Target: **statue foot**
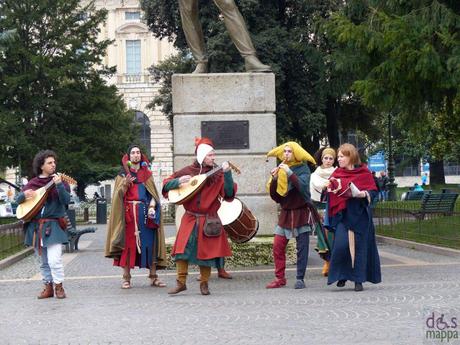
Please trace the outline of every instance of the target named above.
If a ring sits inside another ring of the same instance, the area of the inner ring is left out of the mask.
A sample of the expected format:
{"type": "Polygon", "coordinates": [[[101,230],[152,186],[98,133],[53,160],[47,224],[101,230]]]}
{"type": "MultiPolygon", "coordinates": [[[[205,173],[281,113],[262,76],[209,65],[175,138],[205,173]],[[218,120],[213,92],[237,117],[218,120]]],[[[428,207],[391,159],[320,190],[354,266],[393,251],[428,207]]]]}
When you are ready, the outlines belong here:
{"type": "Polygon", "coordinates": [[[245,66],[246,72],[271,72],[271,67],[262,63],[255,55],[252,55],[245,57],[245,66]]]}
{"type": "Polygon", "coordinates": [[[198,63],[197,64],[195,70],[194,69],[193,74],[204,73],[208,73],[208,67],[206,62],[200,62],[198,63]]]}

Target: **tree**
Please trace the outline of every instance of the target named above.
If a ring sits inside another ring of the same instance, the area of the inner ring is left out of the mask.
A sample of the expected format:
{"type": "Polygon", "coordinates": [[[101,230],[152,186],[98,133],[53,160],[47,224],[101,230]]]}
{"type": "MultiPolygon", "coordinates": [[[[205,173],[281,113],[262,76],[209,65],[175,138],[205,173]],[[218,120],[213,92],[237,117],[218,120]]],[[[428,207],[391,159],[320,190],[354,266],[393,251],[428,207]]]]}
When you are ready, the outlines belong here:
{"type": "Polygon", "coordinates": [[[172,96],[171,98],[172,90],[172,75],[175,73],[187,73],[192,68],[192,59],[182,51],[177,54],[170,57],[161,62],[157,65],[152,66],[149,70],[156,84],[161,84],[158,94],[154,98],[149,107],[153,109],[157,106],[161,107],[163,113],[169,120],[171,129],[173,129],[172,96]]]}
{"type": "Polygon", "coordinates": [[[357,79],[353,84],[353,89],[363,100],[366,105],[378,107],[382,112],[392,112],[397,114],[397,123],[411,130],[414,138],[419,138],[430,147],[431,183],[444,183],[443,160],[444,156],[453,147],[447,143],[452,140],[456,141],[460,132],[446,125],[448,121],[459,122],[458,113],[455,109],[455,100],[459,98],[460,84],[460,19],[458,2],[452,1],[421,0],[413,1],[351,0],[345,9],[334,14],[333,20],[325,25],[329,38],[338,44],[340,48],[336,52],[336,60],[341,62],[338,66],[344,71],[357,75],[357,79]],[[361,16],[357,18],[350,17],[346,10],[351,8],[361,8],[361,16]],[[425,126],[434,129],[429,131],[430,136],[422,135],[425,126]]]}
{"type": "Polygon", "coordinates": [[[3,43],[3,52],[0,57],[0,64],[3,68],[0,78],[0,166],[18,166],[31,177],[31,160],[38,150],[48,148],[55,150],[65,171],[76,178],[79,184],[78,195],[84,199],[84,187],[88,184],[113,175],[120,154],[134,137],[133,114],[127,110],[115,88],[106,85],[104,78],[115,70],[102,65],[102,59],[110,40],[97,41],[98,34],[107,14],[105,10],[96,10],[93,3],[82,6],[79,0],[5,0],[0,3],[0,32],[15,30],[15,37],[3,43]]]}
{"type": "MultiPolygon", "coordinates": [[[[322,20],[327,20],[331,11],[342,6],[342,2],[338,0],[289,0],[279,1],[239,0],[238,6],[245,20],[259,56],[263,62],[269,64],[276,75],[276,104],[278,141],[292,139],[300,141],[303,146],[312,151],[317,150],[320,139],[327,137],[333,145],[338,146],[339,130],[348,125],[354,129],[369,130],[365,126],[371,126],[372,111],[363,111],[358,97],[347,93],[351,81],[336,73],[329,58],[333,47],[328,44],[318,23],[322,20]],[[350,114],[360,112],[364,118],[360,121],[351,121],[350,114]]],[[[210,72],[231,72],[244,71],[242,60],[230,39],[217,9],[212,0],[200,1],[200,15],[209,57],[210,72]]],[[[188,52],[182,29],[177,1],[161,0],[141,0],[141,5],[145,13],[145,19],[154,36],[172,40],[182,56],[187,56],[188,52]]],[[[166,77],[163,97],[156,104],[169,104],[168,95],[168,81],[166,77]]],[[[169,73],[182,70],[184,66],[176,60],[177,66],[168,62],[169,73]]],[[[193,70],[191,65],[188,71],[193,70]]]]}

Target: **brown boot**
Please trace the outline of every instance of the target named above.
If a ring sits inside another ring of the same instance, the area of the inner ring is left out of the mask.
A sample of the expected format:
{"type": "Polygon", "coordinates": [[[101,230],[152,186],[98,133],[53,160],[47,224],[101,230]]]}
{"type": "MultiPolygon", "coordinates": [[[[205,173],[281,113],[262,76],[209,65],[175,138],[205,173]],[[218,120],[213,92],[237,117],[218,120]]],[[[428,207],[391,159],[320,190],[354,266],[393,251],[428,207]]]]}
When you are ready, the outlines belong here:
{"type": "Polygon", "coordinates": [[[41,292],[37,297],[38,299],[42,299],[54,297],[53,284],[51,283],[46,283],[44,286],[43,290],[41,292]]]}
{"type": "Polygon", "coordinates": [[[325,262],[322,269],[322,275],[326,277],[328,276],[329,269],[329,265],[330,265],[329,261],[325,261],[325,262]]]}
{"type": "Polygon", "coordinates": [[[201,282],[200,285],[200,291],[202,295],[210,295],[209,287],[208,286],[208,282],[201,282]]]}
{"type": "Polygon", "coordinates": [[[226,272],[224,268],[219,268],[218,271],[218,276],[219,278],[228,279],[232,279],[232,276],[227,272],[226,272]]]}
{"type": "Polygon", "coordinates": [[[187,290],[186,284],[184,284],[178,280],[176,280],[177,284],[176,287],[172,288],[168,291],[168,295],[169,294],[173,295],[183,291],[187,290]]]}
{"type": "Polygon", "coordinates": [[[56,298],[61,299],[67,298],[66,297],[66,296],[62,283],[58,284],[55,284],[55,294],[56,298]]]}

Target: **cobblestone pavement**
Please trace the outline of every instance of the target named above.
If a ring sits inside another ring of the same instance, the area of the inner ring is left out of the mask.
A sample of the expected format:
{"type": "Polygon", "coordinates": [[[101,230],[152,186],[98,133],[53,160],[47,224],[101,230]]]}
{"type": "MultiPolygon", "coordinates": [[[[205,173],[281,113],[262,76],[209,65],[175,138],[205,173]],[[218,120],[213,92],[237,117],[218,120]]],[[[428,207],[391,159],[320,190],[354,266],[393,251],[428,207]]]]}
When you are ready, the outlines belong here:
{"type": "MultiPolygon", "coordinates": [[[[186,291],[176,296],[168,296],[165,289],[149,287],[146,271],[135,271],[132,290],[120,290],[121,276],[120,268],[112,267],[111,261],[103,257],[105,226],[98,226],[96,233],[82,236],[80,253],[65,254],[66,288],[68,298],[64,300],[37,300],[35,296],[41,287],[37,264],[33,255],[0,272],[0,344],[246,344],[346,344],[460,344],[458,339],[427,341],[425,321],[433,312],[460,319],[460,291],[459,258],[430,254],[388,245],[379,246],[383,269],[383,283],[377,285],[365,284],[364,292],[356,293],[350,283],[343,289],[328,285],[320,274],[321,262],[315,252],[311,252],[306,281],[307,289],[293,290],[295,274],[294,266],[288,269],[288,286],[281,289],[267,290],[264,285],[273,278],[273,267],[262,267],[233,271],[234,280],[217,279],[214,272],[210,284],[211,296],[200,296],[196,270],[190,274],[186,291]]],[[[160,273],[161,278],[171,287],[175,282],[174,271],[160,273]]]]}

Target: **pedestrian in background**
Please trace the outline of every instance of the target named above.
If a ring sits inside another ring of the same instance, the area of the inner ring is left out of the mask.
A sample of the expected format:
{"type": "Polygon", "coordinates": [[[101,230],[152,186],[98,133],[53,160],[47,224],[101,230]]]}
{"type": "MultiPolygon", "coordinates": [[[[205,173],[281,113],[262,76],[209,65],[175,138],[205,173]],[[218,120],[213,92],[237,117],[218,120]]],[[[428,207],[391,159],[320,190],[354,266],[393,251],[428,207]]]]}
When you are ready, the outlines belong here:
{"type": "Polygon", "coordinates": [[[427,184],[427,180],[428,178],[427,173],[423,172],[421,176],[421,178],[422,186],[428,185],[427,184]]]}
{"type": "Polygon", "coordinates": [[[379,201],[386,201],[387,199],[387,192],[389,180],[385,171],[380,171],[380,175],[378,178],[379,201]]]}

